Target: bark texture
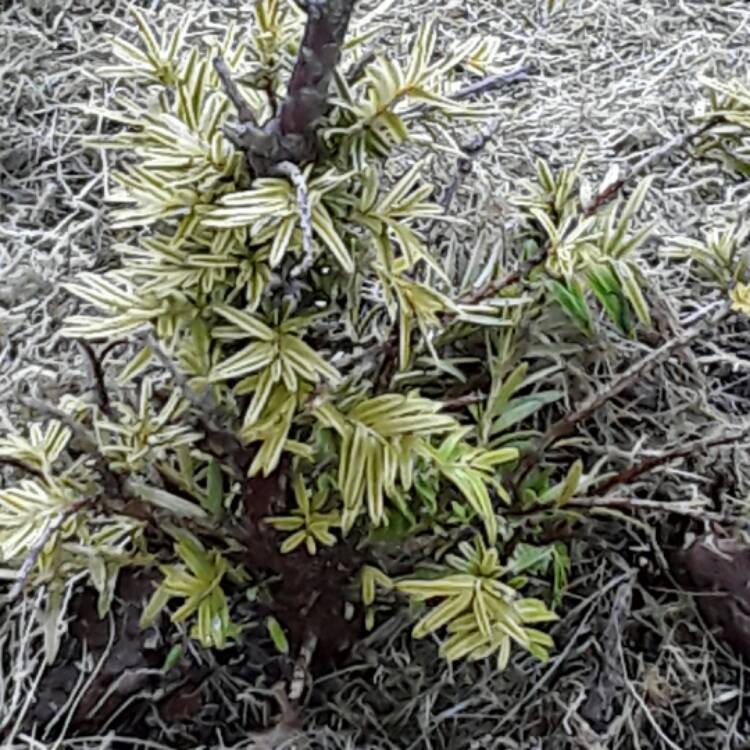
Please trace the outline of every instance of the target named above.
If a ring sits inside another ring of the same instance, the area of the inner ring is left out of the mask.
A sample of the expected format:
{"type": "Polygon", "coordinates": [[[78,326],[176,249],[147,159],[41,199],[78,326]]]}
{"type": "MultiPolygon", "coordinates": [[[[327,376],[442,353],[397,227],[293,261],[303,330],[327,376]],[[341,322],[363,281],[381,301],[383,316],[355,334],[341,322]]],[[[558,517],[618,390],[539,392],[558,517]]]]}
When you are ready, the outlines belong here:
{"type": "Polygon", "coordinates": [[[339,60],[351,16],[356,0],[298,0],[298,4],[306,11],[307,18],[301,43],[286,95],[277,115],[261,126],[255,123],[221,60],[214,61],[226,92],[238,111],[240,124],[226,132],[234,145],[245,152],[248,165],[255,176],[273,174],[277,165],[285,161],[298,165],[315,159],[318,152],[316,125],[327,109],[330,83],[339,60]]]}

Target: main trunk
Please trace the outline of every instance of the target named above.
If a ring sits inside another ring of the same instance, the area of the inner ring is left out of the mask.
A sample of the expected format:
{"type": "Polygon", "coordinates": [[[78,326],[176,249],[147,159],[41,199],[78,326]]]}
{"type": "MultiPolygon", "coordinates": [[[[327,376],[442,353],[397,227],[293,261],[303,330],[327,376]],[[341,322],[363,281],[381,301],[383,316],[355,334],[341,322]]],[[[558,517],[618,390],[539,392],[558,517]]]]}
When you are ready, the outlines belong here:
{"type": "Polygon", "coordinates": [[[308,0],[306,7],[308,16],[296,63],[289,83],[287,96],[281,108],[280,119],[281,136],[308,136],[315,123],[325,113],[330,82],[339,59],[355,0],[308,0]]]}
{"type": "Polygon", "coordinates": [[[339,60],[355,0],[296,0],[308,15],[297,58],[287,89],[287,94],[276,116],[260,127],[253,122],[228,76],[222,62],[217,60],[217,67],[228,94],[237,107],[241,122],[237,128],[228,130],[227,134],[236,146],[245,152],[249,167],[255,176],[271,174],[281,162],[291,162],[298,165],[315,159],[318,149],[316,125],[327,109],[330,83],[339,60]]]}

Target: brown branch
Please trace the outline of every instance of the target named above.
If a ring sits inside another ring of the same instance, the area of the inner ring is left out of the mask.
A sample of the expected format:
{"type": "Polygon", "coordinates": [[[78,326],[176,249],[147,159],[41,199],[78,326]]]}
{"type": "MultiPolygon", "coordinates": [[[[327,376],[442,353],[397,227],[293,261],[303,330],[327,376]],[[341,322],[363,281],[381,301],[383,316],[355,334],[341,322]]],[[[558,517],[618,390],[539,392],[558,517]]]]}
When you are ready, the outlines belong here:
{"type": "Polygon", "coordinates": [[[706,132],[721,122],[721,118],[711,118],[701,126],[688,133],[684,133],[676,136],[666,143],[653,151],[638,162],[622,177],[597,195],[591,204],[584,211],[585,215],[591,215],[604,205],[614,198],[627,183],[650,166],[672,152],[688,146],[706,132]]]}
{"type": "Polygon", "coordinates": [[[623,470],[613,477],[604,481],[590,490],[589,495],[598,496],[604,495],[615,486],[632,483],[640,477],[658,467],[675,460],[693,455],[699,451],[734,444],[746,437],[750,431],[745,429],[741,434],[707,441],[703,440],[696,441],[683,449],[669,452],[660,456],[646,457],[635,465],[623,470]]]}
{"type": "Polygon", "coordinates": [[[550,246],[545,246],[536,253],[535,255],[521,263],[518,268],[499,279],[494,280],[487,283],[473,293],[460,300],[459,304],[475,304],[487,298],[495,295],[500,291],[527,278],[533,270],[547,260],[550,250],[550,246]]]}
{"type": "MultiPolygon", "coordinates": [[[[689,133],[677,136],[639,161],[621,178],[601,192],[594,198],[592,204],[584,209],[584,216],[590,216],[616,196],[624,186],[648,167],[674,151],[687,146],[720,122],[720,118],[713,118],[689,133]]],[[[489,282],[460,302],[474,304],[494,295],[506,288],[525,279],[535,268],[547,260],[551,248],[547,245],[531,258],[525,261],[514,271],[508,273],[502,278],[489,282]]]]}
{"type": "Polygon", "coordinates": [[[287,93],[278,113],[260,127],[255,122],[251,112],[221,58],[214,59],[214,65],[225,93],[237,110],[240,123],[237,128],[225,128],[225,133],[234,146],[244,152],[249,169],[256,176],[270,175],[281,162],[290,162],[297,165],[316,159],[319,147],[315,126],[328,108],[330,84],[338,62],[355,2],[355,0],[308,0],[297,3],[308,13],[297,57],[287,88],[287,93]]]}
{"type": "Polygon", "coordinates": [[[520,485],[533,466],[540,461],[546,449],[559,439],[572,433],[579,423],[586,420],[604,405],[623,391],[632,386],[647,372],[658,363],[665,360],[673,353],[704,333],[707,328],[712,328],[730,312],[730,304],[723,304],[719,311],[706,321],[708,310],[703,315],[703,322],[659,347],[632,365],[609,386],[600,392],[594,393],[582,401],[577,408],[550,426],[532,450],[525,456],[518,468],[516,486],[520,485]]]}
{"type": "Polygon", "coordinates": [[[111,417],[111,409],[109,397],[106,387],[104,373],[100,360],[97,356],[92,346],[87,341],[77,338],[77,342],[87,357],[89,363],[97,397],[98,405],[104,414],[111,417]]]}
{"type": "Polygon", "coordinates": [[[310,137],[313,126],[324,113],[328,102],[328,90],[344,41],[354,6],[356,0],[308,0],[303,6],[308,14],[297,58],[289,82],[287,95],[281,107],[279,122],[281,134],[306,139],[310,137]]]}

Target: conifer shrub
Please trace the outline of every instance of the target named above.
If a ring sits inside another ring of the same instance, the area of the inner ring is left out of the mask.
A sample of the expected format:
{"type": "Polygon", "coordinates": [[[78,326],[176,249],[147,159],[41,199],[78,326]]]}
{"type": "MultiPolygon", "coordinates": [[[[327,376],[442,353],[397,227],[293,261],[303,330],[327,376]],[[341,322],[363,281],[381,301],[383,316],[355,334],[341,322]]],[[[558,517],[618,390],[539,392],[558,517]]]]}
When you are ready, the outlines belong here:
{"type": "MultiPolygon", "coordinates": [[[[502,268],[495,254],[443,247],[429,240],[433,227],[458,220],[440,203],[431,160],[465,157],[460,130],[502,115],[471,97],[493,75],[493,39],[440,40],[430,23],[408,35],[407,51],[369,48],[379,32],[377,11],[356,15],[345,0],[258,0],[249,29],[229,25],[221,37],[198,34],[199,22],[187,15],[173,28],[159,31],[137,10],[138,41],[112,40],[118,62],[100,72],[117,80],[115,107],[93,112],[113,125],[89,146],[116,152],[112,219],[118,232],[115,267],[82,274],[69,288],[84,308],[65,322],[65,335],[80,341],[94,374],[90,390],[66,397],[48,420],[0,440],[0,456],[20,473],[17,483],[0,491],[0,557],[16,580],[12,596],[25,587],[44,587],[48,613],[64,610],[63,584],[75,576],[97,589],[100,616],[111,607],[119,572],[134,565],[150,570],[155,584],[141,616],[144,628],[167,617],[207,648],[224,648],[248,625],[234,614],[237,595],[266,588],[257,616],[269,613],[273,640],[324,640],[331,615],[370,626],[410,602],[415,638],[437,633],[446,660],[494,658],[503,668],[514,645],[544,660],[554,645],[547,629],[564,596],[570,557],[562,541],[542,542],[544,520],[574,518],[576,498],[606,483],[608,474],[582,457],[548,462],[545,450],[597,406],[595,399],[573,412],[558,355],[524,340],[528,322],[546,316],[578,343],[606,334],[626,340],[651,322],[639,252],[651,228],[632,228],[651,184],[646,177],[621,201],[617,189],[591,197],[579,188],[583,157],[569,169],[554,170],[541,159],[534,179],[519,188],[515,207],[524,218],[516,267],[502,268]]],[[[740,306],[747,288],[733,256],[724,286],[740,306]]],[[[704,149],[725,155],[739,143],[726,128],[704,149]]],[[[708,119],[731,127],[718,98],[708,119]]],[[[54,659],[59,642],[54,631],[46,643],[48,660],[54,659]]],[[[684,252],[708,252],[706,244],[685,242],[684,252]]]]}

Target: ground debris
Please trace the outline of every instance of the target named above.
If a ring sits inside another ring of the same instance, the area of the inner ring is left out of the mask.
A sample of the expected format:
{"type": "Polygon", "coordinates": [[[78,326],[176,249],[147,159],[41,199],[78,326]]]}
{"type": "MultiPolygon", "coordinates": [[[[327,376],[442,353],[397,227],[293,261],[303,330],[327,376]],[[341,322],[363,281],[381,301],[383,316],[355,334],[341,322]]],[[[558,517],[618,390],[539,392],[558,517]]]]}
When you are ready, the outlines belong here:
{"type": "Polygon", "coordinates": [[[710,626],[718,629],[723,639],[739,654],[750,659],[750,545],[736,538],[719,536],[711,533],[697,538],[687,549],[674,554],[674,562],[681,579],[694,596],[701,613],[710,626]]]}
{"type": "Polygon", "coordinates": [[[99,733],[122,706],[136,696],[146,697],[160,683],[158,666],[164,661],[164,646],[153,648],[151,635],[139,627],[140,610],[148,591],[148,580],[138,573],[125,570],[121,576],[118,587],[118,599],[110,617],[99,618],[95,595],[85,590],[73,598],[70,609],[70,637],[66,642],[66,653],[46,673],[40,685],[37,698],[27,718],[27,729],[36,724],[43,726],[53,719],[69,698],[75,695],[75,703],[70,707],[69,730],[75,733],[99,733]],[[73,688],[78,682],[81,686],[77,693],[73,688]]]}

